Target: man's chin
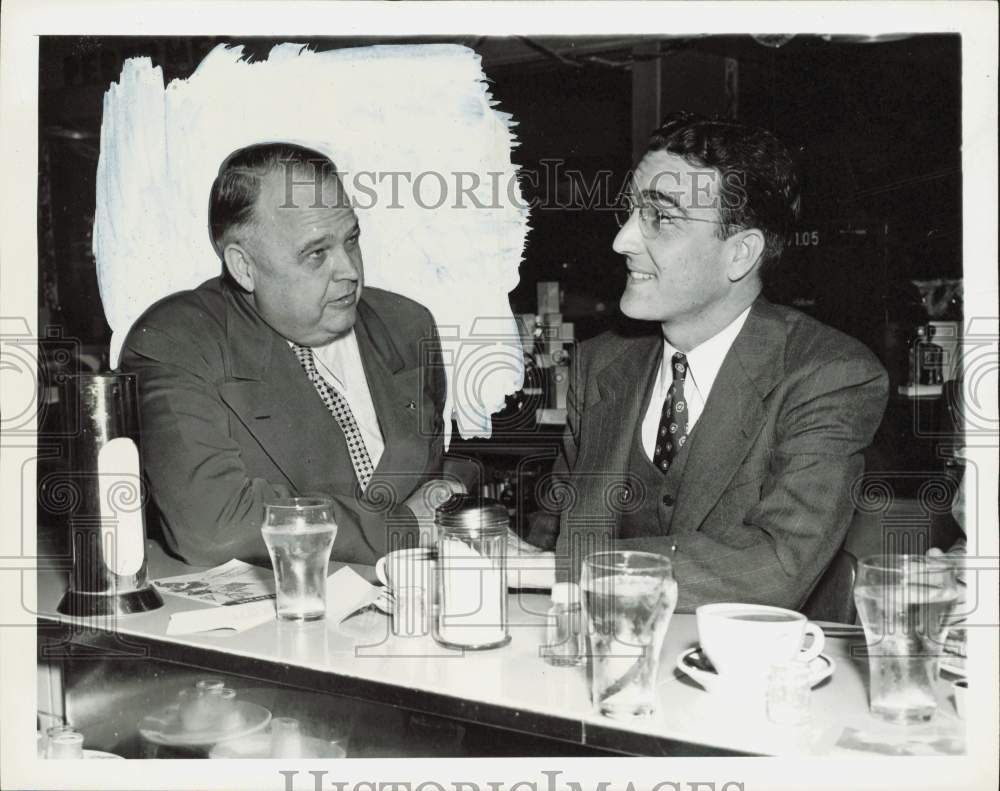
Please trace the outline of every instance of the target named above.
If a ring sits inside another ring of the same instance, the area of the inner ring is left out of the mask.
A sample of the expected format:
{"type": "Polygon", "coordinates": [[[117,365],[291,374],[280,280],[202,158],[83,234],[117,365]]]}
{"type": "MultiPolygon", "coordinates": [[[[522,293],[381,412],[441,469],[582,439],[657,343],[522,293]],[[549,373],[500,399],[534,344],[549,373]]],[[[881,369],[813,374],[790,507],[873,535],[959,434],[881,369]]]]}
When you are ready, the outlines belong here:
{"type": "Polygon", "coordinates": [[[356,323],[356,312],[352,309],[348,317],[347,311],[343,311],[334,319],[328,318],[313,332],[309,333],[308,338],[300,343],[314,348],[326,345],[349,332],[356,323]]]}
{"type": "Polygon", "coordinates": [[[352,328],[356,322],[357,318],[357,302],[346,307],[336,307],[329,304],[325,309],[321,324],[322,330],[337,334],[342,334],[352,328]]]}
{"type": "Polygon", "coordinates": [[[627,290],[620,301],[620,310],[627,317],[635,320],[644,321],[652,321],[663,322],[662,310],[650,304],[645,300],[631,298],[627,290]]]}

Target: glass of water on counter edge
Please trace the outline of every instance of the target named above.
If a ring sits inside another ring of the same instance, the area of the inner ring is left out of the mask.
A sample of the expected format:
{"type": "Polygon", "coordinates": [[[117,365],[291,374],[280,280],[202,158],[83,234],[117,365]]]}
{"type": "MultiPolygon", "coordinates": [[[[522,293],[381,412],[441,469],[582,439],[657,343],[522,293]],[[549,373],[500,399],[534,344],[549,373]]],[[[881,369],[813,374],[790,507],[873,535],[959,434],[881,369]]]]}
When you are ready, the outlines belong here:
{"type": "Polygon", "coordinates": [[[657,708],[657,681],[661,651],[669,623],[677,603],[678,587],[674,578],[671,561],[665,556],[647,552],[613,551],[593,553],[584,560],[581,578],[581,584],[591,666],[592,700],[595,709],[605,716],[618,719],[630,719],[654,716],[657,708]]]}
{"type": "Polygon", "coordinates": [[[310,496],[279,498],[265,501],[265,514],[261,532],[271,558],[275,577],[277,618],[283,620],[310,621],[324,618],[326,613],[326,581],[328,565],[337,530],[333,515],[333,503],[330,497],[310,496]]]}
{"type": "Polygon", "coordinates": [[[946,560],[922,555],[876,555],[860,559],[854,591],[855,600],[866,637],[870,676],[870,706],[873,716],[898,724],[916,724],[930,720],[938,708],[934,689],[947,631],[946,620],[959,598],[954,566],[946,560]]]}

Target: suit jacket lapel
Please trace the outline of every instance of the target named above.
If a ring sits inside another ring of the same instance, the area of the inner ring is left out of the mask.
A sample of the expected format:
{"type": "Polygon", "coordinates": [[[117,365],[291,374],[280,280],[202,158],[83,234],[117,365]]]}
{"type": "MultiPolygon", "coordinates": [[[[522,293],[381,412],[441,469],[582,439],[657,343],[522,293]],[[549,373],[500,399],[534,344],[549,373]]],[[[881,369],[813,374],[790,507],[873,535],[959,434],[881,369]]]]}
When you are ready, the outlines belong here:
{"type": "Polygon", "coordinates": [[[425,399],[420,365],[408,369],[395,346],[388,328],[378,314],[363,300],[359,306],[359,319],[356,325],[358,343],[368,384],[384,441],[385,448],[368,488],[369,492],[380,493],[379,484],[387,485],[397,496],[411,488],[409,480],[419,478],[426,466],[428,444],[422,436],[419,419],[433,409],[430,399],[425,399]]]}
{"type": "MultiPolygon", "coordinates": [[[[613,480],[600,480],[600,501],[587,504],[587,508],[605,508],[604,493],[607,485],[620,481],[625,481],[628,473],[628,459],[636,427],[642,421],[650,384],[662,357],[662,337],[657,334],[634,339],[623,353],[596,374],[598,400],[585,405],[585,424],[580,429],[590,448],[582,471],[596,472],[613,480]]],[[[616,532],[620,519],[620,513],[616,510],[614,515],[616,532]]]]}
{"type": "Polygon", "coordinates": [[[220,388],[221,396],[298,492],[313,487],[321,480],[344,494],[350,493],[356,482],[347,449],[343,434],[286,342],[261,319],[247,299],[232,289],[225,289],[227,304],[227,333],[230,350],[230,370],[226,372],[227,380],[220,388]]]}
{"type": "Polygon", "coordinates": [[[765,418],[764,400],[782,378],[786,331],[782,318],[763,297],[759,297],[728,353],[713,385],[702,414],[692,431],[670,532],[695,531],[722,495],[761,429],[765,418]]]}

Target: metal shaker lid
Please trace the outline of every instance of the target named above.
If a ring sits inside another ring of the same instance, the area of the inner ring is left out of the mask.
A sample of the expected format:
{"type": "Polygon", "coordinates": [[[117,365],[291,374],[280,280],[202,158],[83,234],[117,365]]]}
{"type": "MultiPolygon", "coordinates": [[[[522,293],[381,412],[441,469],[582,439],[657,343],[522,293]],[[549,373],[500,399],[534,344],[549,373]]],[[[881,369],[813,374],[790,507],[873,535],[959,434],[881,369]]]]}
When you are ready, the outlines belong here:
{"type": "Polygon", "coordinates": [[[452,495],[435,510],[435,522],[439,527],[451,530],[460,530],[472,533],[497,533],[506,531],[509,521],[507,509],[500,503],[493,499],[464,493],[452,495]]]}

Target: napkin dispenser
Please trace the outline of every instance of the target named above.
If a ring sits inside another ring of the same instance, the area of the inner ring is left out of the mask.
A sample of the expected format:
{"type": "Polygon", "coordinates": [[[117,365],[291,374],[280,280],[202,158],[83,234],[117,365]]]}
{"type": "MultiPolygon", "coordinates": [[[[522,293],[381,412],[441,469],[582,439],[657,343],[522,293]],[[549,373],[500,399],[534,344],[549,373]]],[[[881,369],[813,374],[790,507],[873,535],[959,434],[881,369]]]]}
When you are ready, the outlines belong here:
{"type": "Polygon", "coordinates": [[[58,606],[59,613],[76,616],[137,613],[155,609],[163,605],[160,595],[147,581],[147,562],[145,548],[144,491],[139,448],[140,432],[136,376],[131,374],[101,373],[70,376],[65,379],[64,407],[76,413],[66,415],[67,425],[78,424],[78,430],[69,438],[68,461],[75,487],[76,505],[69,518],[72,563],[68,589],[58,606]]]}

